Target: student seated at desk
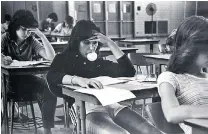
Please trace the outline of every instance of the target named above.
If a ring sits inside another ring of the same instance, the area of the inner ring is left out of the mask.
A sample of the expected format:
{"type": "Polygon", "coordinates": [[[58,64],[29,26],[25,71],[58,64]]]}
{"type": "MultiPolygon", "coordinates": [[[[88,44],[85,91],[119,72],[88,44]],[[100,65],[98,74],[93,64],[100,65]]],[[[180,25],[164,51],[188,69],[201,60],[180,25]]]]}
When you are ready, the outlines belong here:
{"type": "MultiPolygon", "coordinates": [[[[67,36],[71,35],[71,33],[73,26],[73,17],[69,16],[66,16],[64,22],[61,23],[57,25],[55,29],[53,30],[52,34],[58,35],[56,34],[63,36],[67,36]]],[[[69,37],[57,37],[57,42],[64,41],[68,41],[69,39],[69,37]]]]}
{"type": "Polygon", "coordinates": [[[164,114],[168,122],[179,123],[180,127],[184,130],[185,134],[192,134],[192,130],[191,127],[187,126],[182,122],[185,120],[195,118],[208,118],[208,113],[207,115],[208,107],[208,74],[201,71],[203,67],[208,67],[208,21],[203,17],[195,16],[188,18],[182,22],[177,31],[175,38],[175,48],[174,52],[171,57],[168,65],[167,72],[163,72],[158,79],[158,91],[161,98],[161,101],[164,114]]]}
{"type": "Polygon", "coordinates": [[[66,16],[64,22],[61,23],[57,25],[53,31],[55,33],[61,33],[59,34],[64,36],[67,35],[71,35],[71,33],[73,26],[73,20],[74,22],[73,17],[69,16],[66,16]]]}
{"type": "MultiPolygon", "coordinates": [[[[13,61],[13,60],[24,61],[32,61],[34,55],[37,55],[47,60],[52,60],[55,56],[55,52],[53,48],[45,36],[37,27],[38,27],[38,23],[34,18],[31,12],[27,10],[18,10],[13,16],[10,23],[8,27],[8,32],[3,34],[1,40],[1,53],[2,63],[6,65],[10,65],[13,61]],[[35,34],[40,37],[43,43],[41,43],[32,35],[35,34]]],[[[45,106],[47,106],[45,99],[44,101],[43,93],[45,92],[49,92],[49,90],[47,84],[44,80],[43,78],[38,77],[34,75],[19,75],[17,76],[13,75],[15,76],[10,76],[7,80],[7,88],[8,94],[14,95],[18,97],[24,94],[28,95],[32,93],[38,99],[38,103],[42,112],[43,118],[43,123],[44,127],[47,127],[45,122],[45,118],[47,115],[49,111],[46,111],[45,106]]]]}
{"type": "Polygon", "coordinates": [[[5,17],[5,23],[1,24],[1,34],[5,33],[7,31],[9,23],[10,23],[11,17],[9,14],[6,14],[5,17]]]}
{"type": "Polygon", "coordinates": [[[46,19],[41,21],[39,25],[39,29],[44,32],[47,32],[49,34],[53,31],[55,27],[54,22],[57,22],[58,21],[58,17],[56,13],[51,13],[48,15],[48,19],[47,17],[46,19]]]}
{"type": "MultiPolygon", "coordinates": [[[[60,84],[64,84],[77,85],[85,88],[94,87],[94,88],[102,90],[103,86],[102,86],[101,82],[92,79],[90,78],[101,76],[122,77],[133,77],[135,73],[135,70],[132,64],[128,58],[111,39],[100,33],[99,27],[98,29],[92,21],[80,20],[75,26],[72,31],[71,37],[69,41],[68,48],[62,53],[57,55],[54,59],[48,74],[47,73],[47,78],[49,85],[51,91],[58,96],[63,97],[62,89],[56,85],[60,84]],[[100,48],[103,44],[107,44],[110,49],[117,60],[118,63],[114,63],[103,59],[99,57],[98,53],[100,48]]],[[[137,113],[118,103],[113,104],[108,106],[94,105],[86,102],[87,120],[86,118],[87,126],[87,133],[94,134],[151,134],[161,134],[157,129],[148,123],[142,116],[137,113]]],[[[54,98],[54,107],[49,107],[53,113],[51,112],[51,116],[53,116],[55,111],[56,102],[56,98],[51,94],[51,103],[54,98]]],[[[74,102],[73,98],[68,97],[70,101],[71,106],[74,102]]],[[[51,123],[55,119],[51,117],[51,123]]]]}

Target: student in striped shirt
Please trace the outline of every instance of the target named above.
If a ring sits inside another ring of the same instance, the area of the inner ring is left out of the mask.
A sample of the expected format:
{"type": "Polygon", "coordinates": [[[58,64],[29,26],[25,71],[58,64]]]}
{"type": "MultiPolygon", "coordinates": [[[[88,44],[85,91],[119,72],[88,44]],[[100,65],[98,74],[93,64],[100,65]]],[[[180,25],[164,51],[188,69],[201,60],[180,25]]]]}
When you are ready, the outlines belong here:
{"type": "Polygon", "coordinates": [[[158,91],[161,98],[161,101],[164,114],[168,122],[175,123],[179,123],[180,127],[184,130],[185,134],[192,134],[192,128],[184,124],[183,121],[188,119],[197,118],[208,118],[208,113],[207,115],[208,107],[208,74],[203,72],[202,69],[208,67],[208,21],[204,17],[198,16],[192,16],[183,21],[179,27],[176,34],[175,41],[174,39],[175,48],[174,52],[171,57],[168,65],[167,72],[163,72],[158,79],[158,91]]]}
{"type": "MultiPolygon", "coordinates": [[[[1,57],[3,65],[10,65],[14,60],[23,61],[30,61],[34,60],[34,57],[39,56],[47,60],[52,60],[55,56],[55,52],[53,48],[45,36],[38,28],[38,22],[34,18],[32,14],[29,10],[18,10],[13,16],[10,23],[8,27],[8,32],[4,33],[1,38],[1,57]],[[35,34],[40,37],[43,43],[40,43],[33,35],[35,34]]],[[[46,118],[49,112],[47,106],[48,108],[48,99],[44,95],[44,93],[48,94],[49,90],[47,84],[44,79],[34,75],[13,75],[7,78],[6,89],[8,96],[14,97],[18,98],[23,96],[27,97],[30,96],[35,97],[38,101],[38,103],[42,112],[43,120],[43,125],[46,129],[51,122],[47,122],[46,118]]]]}

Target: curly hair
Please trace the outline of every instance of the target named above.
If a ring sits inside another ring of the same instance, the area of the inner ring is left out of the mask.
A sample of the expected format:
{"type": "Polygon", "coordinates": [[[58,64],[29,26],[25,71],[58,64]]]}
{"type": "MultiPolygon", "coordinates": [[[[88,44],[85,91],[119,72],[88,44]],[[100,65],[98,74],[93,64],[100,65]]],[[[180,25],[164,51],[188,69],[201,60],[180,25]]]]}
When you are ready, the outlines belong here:
{"type": "Polygon", "coordinates": [[[190,67],[194,64],[197,57],[200,53],[207,53],[208,51],[208,22],[204,17],[198,16],[192,16],[183,21],[182,23],[179,27],[176,34],[175,39],[174,46],[175,44],[175,49],[169,61],[168,65],[167,70],[175,73],[178,74],[188,73],[190,67]]]}
{"type": "Polygon", "coordinates": [[[15,41],[16,41],[17,37],[16,31],[21,27],[19,26],[22,26],[26,28],[36,28],[38,27],[38,23],[35,19],[32,13],[28,10],[19,10],[17,11],[16,11],[12,18],[11,19],[11,20],[8,27],[8,31],[10,38],[11,39],[15,41]]]}

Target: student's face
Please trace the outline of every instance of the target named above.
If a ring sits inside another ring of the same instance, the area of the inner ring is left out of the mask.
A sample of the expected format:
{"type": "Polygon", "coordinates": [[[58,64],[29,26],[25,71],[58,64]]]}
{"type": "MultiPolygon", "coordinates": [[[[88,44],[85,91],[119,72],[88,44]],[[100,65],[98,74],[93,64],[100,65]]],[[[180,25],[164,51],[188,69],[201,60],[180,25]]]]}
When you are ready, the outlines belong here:
{"type": "Polygon", "coordinates": [[[49,18],[48,21],[49,23],[53,23],[53,19],[49,18]]]}
{"type": "Polygon", "coordinates": [[[22,26],[20,26],[20,27],[17,31],[16,29],[16,33],[18,37],[18,38],[22,39],[26,39],[30,33],[27,28],[26,28],[22,26]]]}
{"type": "Polygon", "coordinates": [[[69,26],[67,22],[65,20],[65,26],[68,27],[69,26]]]}
{"type": "Polygon", "coordinates": [[[199,54],[197,58],[196,63],[199,67],[206,68],[208,67],[208,53],[203,53],[199,54]]]}
{"type": "Polygon", "coordinates": [[[96,52],[96,50],[98,46],[98,41],[95,41],[87,39],[80,42],[79,50],[82,56],[86,58],[87,56],[87,54],[94,52],[96,52]]]}

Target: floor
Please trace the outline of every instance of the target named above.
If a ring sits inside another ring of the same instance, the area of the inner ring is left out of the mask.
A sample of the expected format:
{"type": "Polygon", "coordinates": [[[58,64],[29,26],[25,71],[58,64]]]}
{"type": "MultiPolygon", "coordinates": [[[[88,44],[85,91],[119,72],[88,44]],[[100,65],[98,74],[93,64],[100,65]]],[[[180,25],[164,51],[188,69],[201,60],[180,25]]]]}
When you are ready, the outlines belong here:
{"type": "MultiPolygon", "coordinates": [[[[27,109],[28,111],[28,118],[26,112],[26,108],[24,105],[23,109],[20,110],[23,111],[23,114],[21,114],[22,119],[20,121],[20,119],[16,117],[15,120],[13,133],[16,134],[29,134],[34,133],[34,126],[31,117],[31,113],[29,105],[27,109]]],[[[60,98],[58,98],[56,111],[55,120],[55,128],[52,129],[52,134],[72,134],[72,129],[68,129],[64,128],[63,104],[63,100],[60,98]]],[[[34,103],[34,107],[35,111],[36,121],[38,124],[37,126],[39,127],[38,130],[38,134],[42,134],[43,132],[42,122],[41,118],[41,114],[37,103],[34,103]]],[[[136,101],[135,111],[141,114],[142,101],[140,100],[138,101],[136,101]]],[[[4,126],[2,126],[1,133],[4,134],[4,126]]],[[[122,103],[125,105],[129,105],[131,103],[127,102],[122,103]]],[[[149,102],[151,102],[151,100],[147,100],[147,104],[149,102]]],[[[146,117],[147,117],[146,113],[145,116],[146,117]]],[[[72,125],[70,121],[71,127],[72,125]]]]}

